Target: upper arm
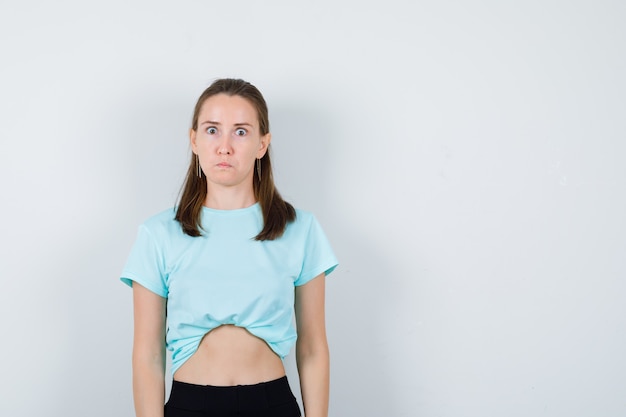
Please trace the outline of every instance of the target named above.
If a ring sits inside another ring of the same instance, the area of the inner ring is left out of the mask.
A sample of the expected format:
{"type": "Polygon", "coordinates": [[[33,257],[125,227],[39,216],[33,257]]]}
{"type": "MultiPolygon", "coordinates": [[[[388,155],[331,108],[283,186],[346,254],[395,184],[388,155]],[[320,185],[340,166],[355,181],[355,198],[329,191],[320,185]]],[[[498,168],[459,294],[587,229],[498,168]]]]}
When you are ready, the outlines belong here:
{"type": "Polygon", "coordinates": [[[295,288],[295,309],[298,337],[298,348],[310,349],[314,349],[321,346],[325,348],[327,347],[325,324],[325,274],[321,273],[316,277],[305,284],[295,288]]]}
{"type": "Polygon", "coordinates": [[[134,337],[133,352],[142,356],[146,355],[154,360],[156,355],[160,361],[162,359],[165,342],[166,300],[166,299],[158,295],[139,284],[135,282],[133,286],[134,331],[134,337]]]}

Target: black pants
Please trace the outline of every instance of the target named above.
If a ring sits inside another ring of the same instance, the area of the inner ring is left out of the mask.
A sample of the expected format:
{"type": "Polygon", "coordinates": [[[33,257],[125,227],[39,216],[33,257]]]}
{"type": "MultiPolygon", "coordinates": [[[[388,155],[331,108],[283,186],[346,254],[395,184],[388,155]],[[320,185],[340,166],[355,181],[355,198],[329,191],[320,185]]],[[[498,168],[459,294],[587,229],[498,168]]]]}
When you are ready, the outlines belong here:
{"type": "Polygon", "coordinates": [[[170,397],[165,406],[165,417],[225,417],[229,416],[256,417],[301,417],[300,409],[290,388],[286,376],[276,380],[252,385],[224,386],[207,386],[190,384],[177,381],[173,381],[170,397]]]}

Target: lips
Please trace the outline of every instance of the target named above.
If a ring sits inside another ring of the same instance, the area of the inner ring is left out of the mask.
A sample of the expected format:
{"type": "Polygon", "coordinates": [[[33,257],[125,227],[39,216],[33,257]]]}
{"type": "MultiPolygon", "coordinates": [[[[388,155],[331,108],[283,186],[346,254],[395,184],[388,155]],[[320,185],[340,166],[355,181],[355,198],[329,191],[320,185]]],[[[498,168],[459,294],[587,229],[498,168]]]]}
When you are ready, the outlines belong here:
{"type": "Polygon", "coordinates": [[[231,166],[231,165],[225,162],[221,162],[216,165],[219,168],[230,168],[231,166]]]}

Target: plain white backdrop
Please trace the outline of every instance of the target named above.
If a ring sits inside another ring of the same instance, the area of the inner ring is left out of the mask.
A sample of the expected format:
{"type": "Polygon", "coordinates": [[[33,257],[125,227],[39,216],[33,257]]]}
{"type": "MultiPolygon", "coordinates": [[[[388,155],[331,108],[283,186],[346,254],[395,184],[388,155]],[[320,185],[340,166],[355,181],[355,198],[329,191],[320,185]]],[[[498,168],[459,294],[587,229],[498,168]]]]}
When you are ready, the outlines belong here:
{"type": "MultiPolygon", "coordinates": [[[[327,320],[332,359],[331,416],[465,417],[626,416],[626,164],[626,5],[620,1],[327,1],[24,1],[0,1],[0,210],[1,338],[0,416],[132,416],[131,372],[132,322],[131,291],[117,280],[141,220],[174,204],[189,158],[187,134],[195,98],[216,77],[243,77],[259,87],[269,103],[276,182],[283,195],[295,205],[315,212],[332,242],[341,263],[327,285],[327,320]]],[[[290,382],[298,390],[293,354],[287,360],[290,382]]]]}

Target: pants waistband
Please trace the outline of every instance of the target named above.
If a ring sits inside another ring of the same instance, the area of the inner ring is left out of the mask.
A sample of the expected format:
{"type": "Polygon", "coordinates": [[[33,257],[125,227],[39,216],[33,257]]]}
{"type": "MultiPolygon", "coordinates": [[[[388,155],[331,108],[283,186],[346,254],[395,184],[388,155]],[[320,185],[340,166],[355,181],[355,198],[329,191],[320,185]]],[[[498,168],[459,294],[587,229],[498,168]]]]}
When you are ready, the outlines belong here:
{"type": "Polygon", "coordinates": [[[198,385],[173,380],[168,405],[189,410],[222,411],[234,410],[245,411],[271,408],[295,400],[286,377],[285,376],[275,380],[251,385],[222,386],[198,385]]]}

